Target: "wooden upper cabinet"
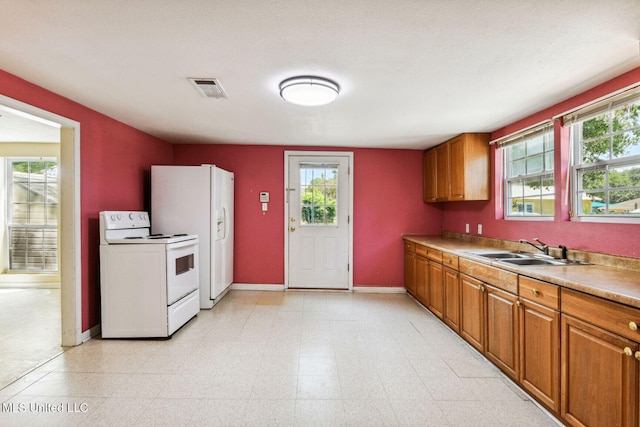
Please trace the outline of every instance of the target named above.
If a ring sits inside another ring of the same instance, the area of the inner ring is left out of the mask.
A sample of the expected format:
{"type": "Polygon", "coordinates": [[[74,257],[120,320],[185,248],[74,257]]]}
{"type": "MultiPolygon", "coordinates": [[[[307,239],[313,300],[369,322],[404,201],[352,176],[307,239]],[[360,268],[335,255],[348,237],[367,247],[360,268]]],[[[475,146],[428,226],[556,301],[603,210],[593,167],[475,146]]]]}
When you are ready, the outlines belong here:
{"type": "Polygon", "coordinates": [[[490,200],[490,157],[489,134],[483,133],[464,133],[436,147],[426,151],[424,157],[424,202],[431,202],[468,200],[490,200]]]}
{"type": "Polygon", "coordinates": [[[424,152],[423,161],[423,165],[424,183],[423,181],[424,199],[425,203],[437,201],[436,193],[437,179],[437,169],[436,150],[429,150],[424,152]]]}
{"type": "Polygon", "coordinates": [[[450,157],[449,144],[441,144],[434,149],[436,156],[436,169],[437,173],[436,184],[436,201],[445,201],[449,199],[450,187],[450,179],[448,178],[450,175],[450,157]]]}

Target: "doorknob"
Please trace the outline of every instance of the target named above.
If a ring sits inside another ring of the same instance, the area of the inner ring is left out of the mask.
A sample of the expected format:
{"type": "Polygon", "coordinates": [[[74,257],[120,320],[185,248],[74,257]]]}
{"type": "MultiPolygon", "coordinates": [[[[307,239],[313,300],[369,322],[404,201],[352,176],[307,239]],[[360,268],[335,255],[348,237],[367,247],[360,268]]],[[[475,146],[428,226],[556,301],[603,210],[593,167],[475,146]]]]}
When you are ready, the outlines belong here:
{"type": "Polygon", "coordinates": [[[290,226],[290,231],[293,232],[297,229],[296,228],[292,226],[291,228],[290,226]]]}

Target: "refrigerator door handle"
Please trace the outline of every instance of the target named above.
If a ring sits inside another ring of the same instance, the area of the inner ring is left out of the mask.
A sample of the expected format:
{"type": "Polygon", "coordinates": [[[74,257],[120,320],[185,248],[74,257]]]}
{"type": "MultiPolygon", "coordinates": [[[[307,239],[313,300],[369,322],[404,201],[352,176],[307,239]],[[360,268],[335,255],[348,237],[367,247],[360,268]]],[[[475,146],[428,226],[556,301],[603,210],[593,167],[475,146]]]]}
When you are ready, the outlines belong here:
{"type": "Polygon", "coordinates": [[[218,215],[217,222],[217,231],[216,235],[218,240],[222,240],[226,238],[227,234],[227,211],[225,206],[222,206],[218,215]]]}

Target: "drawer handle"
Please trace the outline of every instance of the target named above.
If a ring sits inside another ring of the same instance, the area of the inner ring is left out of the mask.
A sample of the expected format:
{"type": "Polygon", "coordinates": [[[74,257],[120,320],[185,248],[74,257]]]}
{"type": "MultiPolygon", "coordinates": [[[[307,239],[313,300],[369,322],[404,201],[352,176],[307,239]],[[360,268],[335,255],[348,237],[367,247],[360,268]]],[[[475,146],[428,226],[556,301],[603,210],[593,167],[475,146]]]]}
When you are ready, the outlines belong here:
{"type": "Polygon", "coordinates": [[[540,296],[540,292],[538,290],[534,288],[535,289],[531,289],[533,290],[531,291],[534,296],[538,297],[540,296]]]}
{"type": "Polygon", "coordinates": [[[636,331],[638,330],[638,326],[637,326],[636,322],[632,321],[630,322],[629,323],[629,327],[632,331],[636,331]]]}
{"type": "Polygon", "coordinates": [[[624,350],[625,355],[629,356],[630,357],[634,355],[634,353],[630,347],[625,347],[624,350]]]}

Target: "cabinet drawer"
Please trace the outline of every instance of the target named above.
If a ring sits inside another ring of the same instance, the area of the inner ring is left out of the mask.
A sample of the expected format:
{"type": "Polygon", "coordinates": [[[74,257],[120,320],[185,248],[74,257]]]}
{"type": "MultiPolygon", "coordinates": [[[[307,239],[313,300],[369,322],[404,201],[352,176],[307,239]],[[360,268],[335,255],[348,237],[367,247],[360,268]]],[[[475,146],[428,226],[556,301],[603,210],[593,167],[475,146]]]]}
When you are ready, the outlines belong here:
{"type": "Polygon", "coordinates": [[[427,256],[427,247],[422,245],[416,244],[415,247],[415,251],[417,255],[420,255],[426,258],[427,256]]]}
{"type": "Polygon", "coordinates": [[[635,308],[603,299],[575,291],[564,288],[561,291],[561,309],[562,313],[571,315],[636,342],[640,342],[640,333],[635,325],[640,326],[640,310],[635,308]]]}
{"type": "Polygon", "coordinates": [[[518,293],[518,275],[514,273],[503,270],[487,265],[471,261],[465,258],[459,258],[459,268],[460,272],[468,275],[506,291],[516,294],[518,293]]]}
{"type": "Polygon", "coordinates": [[[442,263],[443,255],[442,251],[435,249],[431,248],[427,248],[427,256],[430,260],[438,262],[438,263],[442,263]]]}
{"type": "Polygon", "coordinates": [[[411,252],[415,252],[416,247],[415,243],[404,240],[404,245],[405,251],[411,252]]]}
{"type": "Polygon", "coordinates": [[[448,253],[447,254],[446,252],[442,254],[442,264],[447,267],[451,268],[455,270],[458,270],[458,256],[448,253]]]}
{"type": "Polygon", "coordinates": [[[559,286],[522,276],[519,276],[519,295],[524,298],[542,305],[556,310],[560,310],[560,290],[559,286]]]}

